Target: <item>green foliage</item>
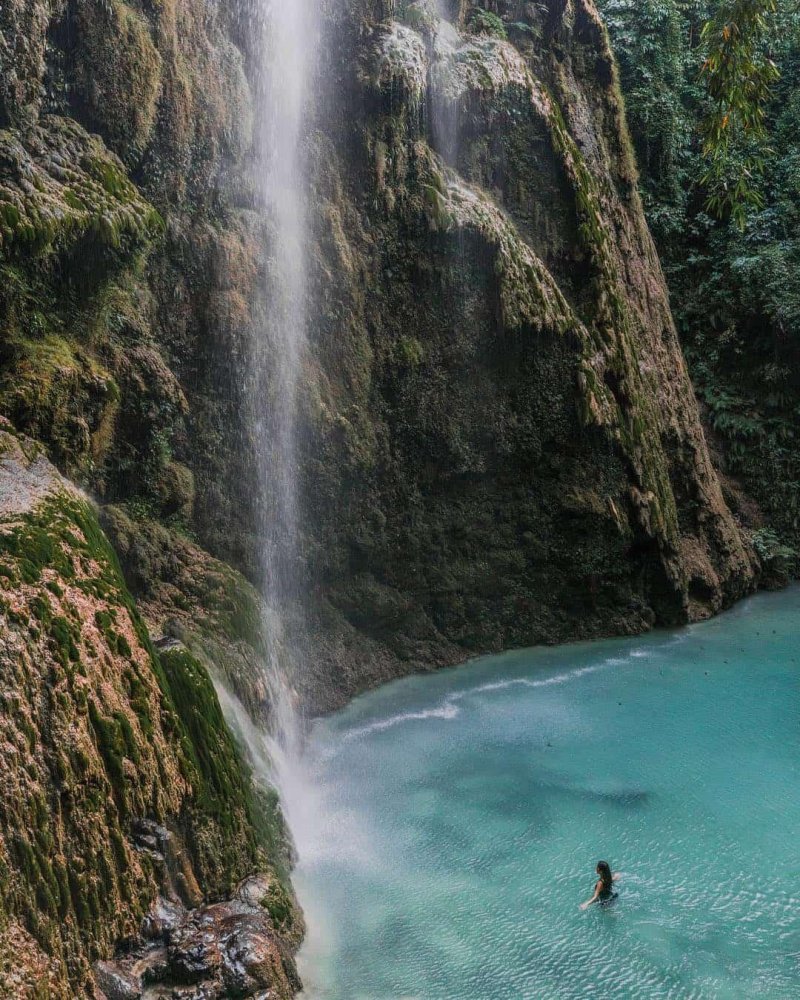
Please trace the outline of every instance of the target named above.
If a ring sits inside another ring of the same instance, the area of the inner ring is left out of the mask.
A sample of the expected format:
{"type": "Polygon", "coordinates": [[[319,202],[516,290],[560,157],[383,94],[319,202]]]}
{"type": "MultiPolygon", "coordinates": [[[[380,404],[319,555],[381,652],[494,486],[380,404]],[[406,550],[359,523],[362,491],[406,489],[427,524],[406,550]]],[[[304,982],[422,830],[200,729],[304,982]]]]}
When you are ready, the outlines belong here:
{"type": "Polygon", "coordinates": [[[764,173],[769,150],[763,146],[766,135],[766,108],[780,74],[775,62],[764,51],[769,16],[777,13],[777,0],[722,0],[715,14],[702,27],[701,40],[706,52],[700,73],[710,98],[710,108],[702,124],[703,154],[709,164],[701,180],[708,191],[707,209],[721,218],[729,215],[740,228],[744,227],[748,208],[762,208],[765,201],[758,182],[764,173]],[[732,150],[738,150],[740,154],[732,165],[732,150]]]}
{"type": "Polygon", "coordinates": [[[782,543],[774,529],[766,527],[753,532],[751,536],[752,543],[761,560],[768,566],[783,572],[798,559],[798,551],[791,546],[782,543]]]}
{"type": "Polygon", "coordinates": [[[641,174],[641,188],[651,225],[657,233],[669,232],[680,227],[689,175],[694,166],[690,161],[689,149],[694,125],[688,104],[696,94],[691,94],[694,56],[686,40],[696,28],[683,12],[683,5],[673,0],[602,0],[600,5],[607,23],[621,72],[626,102],[627,117],[641,174]]]}
{"type": "Polygon", "coordinates": [[[476,34],[482,34],[497,38],[503,39],[507,39],[507,33],[505,25],[499,16],[492,12],[476,6],[471,12],[468,23],[469,29],[476,34]]]}
{"type": "Polygon", "coordinates": [[[741,213],[729,212],[723,219],[709,213],[700,181],[707,170],[703,128],[716,107],[698,71],[702,61],[702,30],[723,7],[708,0],[600,0],[620,67],[629,121],[640,167],[644,203],[669,283],[674,314],[696,388],[722,456],[724,471],[737,476],[781,537],[796,547],[800,521],[800,176],[800,8],[791,0],[776,3],[771,40],[772,56],[781,69],[759,116],[765,139],[753,143],[740,128],[727,147],[727,169],[733,178],[747,169],[747,157],[754,151],[764,157],[762,176],[753,178],[763,203],[748,205],[743,229],[741,213]]]}
{"type": "Polygon", "coordinates": [[[748,393],[743,385],[740,392],[733,391],[731,375],[724,381],[720,376],[720,369],[724,370],[725,363],[716,345],[706,343],[707,355],[703,357],[695,344],[690,348],[689,356],[699,396],[706,405],[711,425],[725,443],[727,469],[741,478],[755,493],[766,484],[769,490],[768,501],[763,504],[785,529],[795,531],[800,520],[800,459],[795,438],[800,409],[796,405],[785,411],[780,405],[771,407],[763,386],[751,385],[748,393]],[[761,387],[762,399],[757,395],[761,387]]]}

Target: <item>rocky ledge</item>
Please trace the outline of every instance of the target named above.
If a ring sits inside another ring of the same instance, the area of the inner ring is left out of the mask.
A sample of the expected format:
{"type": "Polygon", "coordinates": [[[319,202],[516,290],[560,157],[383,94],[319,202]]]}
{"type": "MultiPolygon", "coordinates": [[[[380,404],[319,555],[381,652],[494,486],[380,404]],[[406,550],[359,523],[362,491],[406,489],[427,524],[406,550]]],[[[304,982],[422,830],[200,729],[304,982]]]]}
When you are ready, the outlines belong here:
{"type": "Polygon", "coordinates": [[[223,998],[258,998],[262,1000],[280,1000],[294,996],[300,984],[292,954],[275,926],[280,917],[272,906],[274,881],[265,876],[253,876],[242,882],[229,900],[188,910],[178,900],[159,897],[144,922],[140,936],[128,952],[114,961],[98,962],[95,967],[95,979],[106,1000],[155,1000],[162,997],[177,1000],[217,1000],[223,998]]]}

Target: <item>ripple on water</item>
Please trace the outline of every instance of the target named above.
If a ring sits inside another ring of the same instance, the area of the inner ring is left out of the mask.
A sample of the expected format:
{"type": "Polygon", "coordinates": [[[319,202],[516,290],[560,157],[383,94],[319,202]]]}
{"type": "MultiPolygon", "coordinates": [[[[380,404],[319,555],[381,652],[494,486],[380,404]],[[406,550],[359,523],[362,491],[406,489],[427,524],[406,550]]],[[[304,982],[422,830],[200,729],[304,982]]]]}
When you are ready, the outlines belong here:
{"type": "Polygon", "coordinates": [[[310,997],[328,1000],[583,1000],[587,997],[786,1000],[800,996],[800,889],[794,837],[800,825],[800,693],[795,638],[800,620],[800,592],[757,599],[712,622],[671,635],[523,653],[478,662],[460,671],[404,681],[367,697],[315,730],[311,748],[320,789],[319,852],[300,859],[298,889],[309,910],[309,937],[301,957],[310,997]],[[605,854],[622,872],[618,900],[608,908],[577,909],[592,889],[594,861],[605,854]]]}

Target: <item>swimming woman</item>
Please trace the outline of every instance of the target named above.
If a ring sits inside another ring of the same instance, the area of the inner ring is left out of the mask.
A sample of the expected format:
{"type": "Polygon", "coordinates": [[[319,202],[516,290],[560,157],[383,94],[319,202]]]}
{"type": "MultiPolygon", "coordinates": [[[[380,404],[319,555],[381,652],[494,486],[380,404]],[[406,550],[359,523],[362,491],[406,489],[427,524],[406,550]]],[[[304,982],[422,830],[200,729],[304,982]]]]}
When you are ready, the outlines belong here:
{"type": "Polygon", "coordinates": [[[613,883],[619,879],[619,873],[612,873],[608,862],[604,861],[598,861],[596,868],[596,873],[598,877],[595,887],[593,896],[588,900],[581,904],[580,908],[584,910],[594,903],[607,904],[617,897],[617,893],[613,891],[613,883]]]}

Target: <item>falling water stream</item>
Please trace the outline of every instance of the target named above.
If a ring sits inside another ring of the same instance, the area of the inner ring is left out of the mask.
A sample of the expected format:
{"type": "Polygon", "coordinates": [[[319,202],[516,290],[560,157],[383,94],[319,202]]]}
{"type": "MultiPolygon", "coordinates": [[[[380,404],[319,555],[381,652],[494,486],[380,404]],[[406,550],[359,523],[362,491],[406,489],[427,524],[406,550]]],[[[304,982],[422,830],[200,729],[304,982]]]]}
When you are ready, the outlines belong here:
{"type": "Polygon", "coordinates": [[[289,826],[298,843],[308,823],[307,784],[302,775],[301,730],[291,683],[292,665],[303,657],[298,644],[298,616],[302,614],[297,489],[298,441],[298,396],[304,366],[309,315],[307,284],[308,169],[306,151],[310,102],[317,73],[319,10],[315,0],[253,0],[250,25],[260,57],[255,74],[256,193],[260,198],[266,235],[266,310],[262,329],[258,330],[249,356],[248,405],[258,467],[262,581],[265,601],[263,681],[268,694],[270,725],[257,725],[227,684],[217,677],[218,692],[225,715],[247,752],[257,780],[277,788],[289,826]]]}
{"type": "MultiPolygon", "coordinates": [[[[648,998],[793,997],[800,968],[797,868],[780,822],[798,823],[797,662],[798,592],[745,606],[722,620],[673,636],[514,654],[480,663],[463,672],[409,680],[360,700],[336,718],[317,725],[304,749],[285,665],[303,655],[285,627],[285,608],[298,602],[297,415],[309,326],[307,250],[308,180],[304,151],[308,105],[316,79],[319,13],[314,0],[256,0],[264,33],[259,100],[260,190],[269,237],[264,342],[254,354],[252,413],[264,503],[263,579],[269,614],[264,670],[274,724],[262,730],[226,686],[219,687],[221,703],[261,779],[276,785],[300,856],[296,882],[310,929],[301,957],[309,997],[330,1000],[500,1000],[607,995],[648,998]],[[601,851],[626,872],[621,897],[614,911],[581,914],[576,905],[592,885],[592,865],[601,851]]],[[[437,151],[453,165],[460,139],[454,112],[438,90],[434,61],[432,131],[437,151]]],[[[453,26],[442,22],[437,43],[442,54],[459,41],[453,26]]]]}
{"type": "Polygon", "coordinates": [[[436,0],[435,9],[439,19],[435,34],[433,62],[431,68],[431,123],[433,147],[451,167],[457,165],[460,142],[459,129],[459,111],[457,103],[448,92],[447,84],[447,66],[448,58],[459,45],[461,41],[458,31],[451,21],[450,5],[444,0],[436,0]]]}
{"type": "Polygon", "coordinates": [[[277,732],[287,739],[294,739],[294,714],[285,679],[287,674],[281,657],[290,655],[279,612],[297,591],[296,571],[298,544],[297,496],[297,414],[299,374],[302,368],[308,321],[306,248],[307,196],[307,171],[303,155],[304,124],[308,86],[314,72],[316,30],[309,0],[263,0],[268,20],[263,53],[260,137],[260,175],[265,212],[272,226],[268,276],[269,350],[259,356],[268,370],[255,385],[268,388],[266,397],[254,399],[260,478],[266,501],[262,528],[264,589],[267,605],[273,612],[265,627],[268,654],[267,671],[277,732]]]}

